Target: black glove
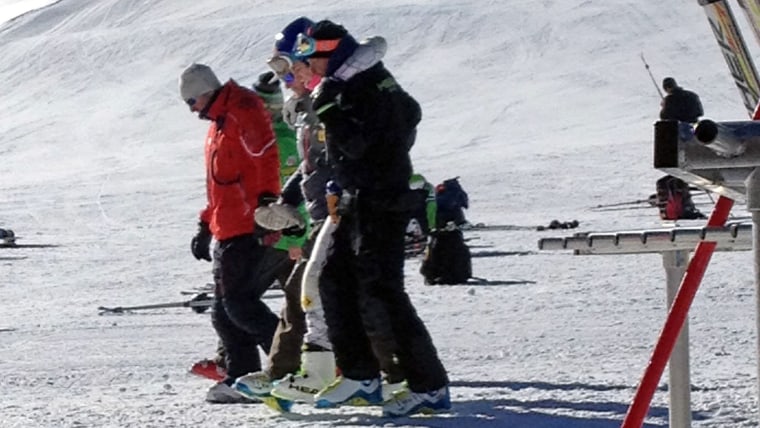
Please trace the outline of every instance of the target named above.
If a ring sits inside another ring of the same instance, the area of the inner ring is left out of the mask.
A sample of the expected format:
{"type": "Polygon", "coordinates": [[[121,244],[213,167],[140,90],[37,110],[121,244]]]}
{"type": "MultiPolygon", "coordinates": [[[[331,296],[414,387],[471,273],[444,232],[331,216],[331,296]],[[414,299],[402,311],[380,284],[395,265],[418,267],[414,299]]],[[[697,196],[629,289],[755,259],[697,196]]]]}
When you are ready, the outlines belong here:
{"type": "Polygon", "coordinates": [[[328,127],[341,118],[341,109],[339,97],[344,88],[344,83],[336,80],[326,79],[318,86],[316,91],[312,95],[314,111],[319,111],[318,116],[320,120],[328,127]]]}
{"type": "Polygon", "coordinates": [[[198,260],[203,260],[212,261],[209,248],[212,237],[208,223],[201,221],[199,224],[199,229],[196,235],[191,239],[191,251],[194,257],[198,260]]]}
{"type": "Polygon", "coordinates": [[[345,83],[335,79],[328,79],[323,80],[315,89],[311,96],[313,101],[312,106],[315,111],[317,111],[328,103],[337,102],[337,98],[345,88],[345,83]]]}
{"type": "Polygon", "coordinates": [[[260,194],[258,198],[257,205],[259,207],[267,206],[278,201],[278,196],[270,192],[264,192],[260,194]]]}

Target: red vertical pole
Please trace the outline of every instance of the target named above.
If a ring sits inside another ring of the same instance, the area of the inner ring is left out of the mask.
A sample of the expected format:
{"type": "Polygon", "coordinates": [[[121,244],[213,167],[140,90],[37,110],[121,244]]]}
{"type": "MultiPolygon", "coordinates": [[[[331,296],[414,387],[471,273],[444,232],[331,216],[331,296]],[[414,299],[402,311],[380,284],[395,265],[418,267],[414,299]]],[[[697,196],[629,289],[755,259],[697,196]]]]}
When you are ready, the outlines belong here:
{"type": "MultiPolygon", "coordinates": [[[[693,255],[671,307],[659,338],[635,395],[624,420],[620,428],[640,428],[648,412],[652,399],[678,337],[688,315],[689,310],[717,244],[703,241],[698,244],[693,255]]],[[[718,200],[712,213],[707,223],[707,227],[723,226],[732,208],[734,201],[721,195],[718,200]]]]}

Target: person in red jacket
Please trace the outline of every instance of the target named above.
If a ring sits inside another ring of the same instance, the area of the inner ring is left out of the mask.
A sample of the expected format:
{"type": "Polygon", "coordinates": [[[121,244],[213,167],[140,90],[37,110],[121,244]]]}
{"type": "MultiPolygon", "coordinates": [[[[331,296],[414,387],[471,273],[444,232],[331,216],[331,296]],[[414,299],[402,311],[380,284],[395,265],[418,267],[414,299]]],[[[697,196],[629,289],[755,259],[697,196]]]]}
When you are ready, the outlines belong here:
{"type": "Polygon", "coordinates": [[[179,88],[182,99],[200,118],[211,122],[205,141],[205,156],[207,205],[200,213],[199,231],[191,241],[191,250],[196,259],[212,261],[209,246],[212,236],[216,241],[213,256],[214,297],[212,323],[227,352],[226,357],[227,377],[208,390],[206,400],[210,402],[239,402],[244,399],[231,387],[237,377],[262,369],[258,347],[268,354],[279,319],[260,298],[273,281],[273,273],[264,266],[265,244],[277,239],[269,239],[266,231],[255,229],[254,212],[259,205],[275,199],[280,192],[279,155],[270,117],[261,100],[253,91],[240,86],[233,79],[222,85],[209,66],[201,64],[191,64],[179,77],[179,88]]]}

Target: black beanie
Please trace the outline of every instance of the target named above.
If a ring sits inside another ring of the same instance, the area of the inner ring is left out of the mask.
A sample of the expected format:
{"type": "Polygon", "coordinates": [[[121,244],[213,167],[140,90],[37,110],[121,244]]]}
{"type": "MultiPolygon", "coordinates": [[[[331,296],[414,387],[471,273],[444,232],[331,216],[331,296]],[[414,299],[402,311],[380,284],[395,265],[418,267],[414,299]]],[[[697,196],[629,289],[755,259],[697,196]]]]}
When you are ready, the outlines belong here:
{"type": "Polygon", "coordinates": [[[258,81],[253,86],[254,91],[256,92],[263,101],[265,106],[272,116],[273,120],[276,121],[280,120],[282,109],[284,105],[284,99],[282,91],[280,89],[280,83],[279,79],[275,79],[275,75],[272,71],[268,71],[259,75],[258,81]]]}
{"type": "Polygon", "coordinates": [[[663,79],[662,86],[664,90],[672,89],[677,87],[677,84],[674,78],[670,77],[667,77],[663,79]]]}
{"type": "Polygon", "coordinates": [[[275,79],[275,75],[273,71],[268,71],[259,75],[258,80],[254,85],[254,88],[257,93],[271,94],[280,92],[280,84],[279,79],[275,79]]]}
{"type": "MultiPolygon", "coordinates": [[[[349,33],[344,27],[329,20],[322,20],[315,24],[312,31],[311,37],[316,40],[339,40],[344,38],[349,33]]],[[[311,57],[319,58],[320,57],[329,57],[333,51],[317,51],[312,54],[311,57]]]]}
{"type": "Polygon", "coordinates": [[[322,20],[317,23],[313,28],[312,32],[311,37],[317,40],[339,39],[345,36],[348,32],[344,27],[329,20],[322,20]]]}

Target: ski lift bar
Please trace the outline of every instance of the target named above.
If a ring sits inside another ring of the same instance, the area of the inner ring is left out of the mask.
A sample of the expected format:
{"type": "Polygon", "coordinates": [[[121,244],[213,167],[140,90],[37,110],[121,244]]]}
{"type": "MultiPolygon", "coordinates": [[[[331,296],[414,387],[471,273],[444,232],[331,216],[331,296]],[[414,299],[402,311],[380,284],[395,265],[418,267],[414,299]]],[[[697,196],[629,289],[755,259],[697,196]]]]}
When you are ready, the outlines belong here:
{"type": "Polygon", "coordinates": [[[687,250],[693,250],[697,243],[704,241],[717,242],[717,251],[744,250],[752,250],[752,223],[737,223],[724,227],[681,227],[669,229],[659,229],[605,233],[579,233],[569,237],[539,239],[538,246],[540,250],[573,250],[576,255],[632,254],[641,253],[661,253],[666,251],[687,250]]]}
{"type": "MultiPolygon", "coordinates": [[[[721,251],[752,250],[754,240],[752,224],[739,222],[723,226],[705,227],[679,227],[632,231],[593,233],[578,233],[569,237],[539,239],[538,246],[539,250],[572,250],[575,255],[588,255],[661,253],[666,275],[666,291],[668,304],[671,309],[685,274],[690,253],[702,243],[716,243],[716,250],[721,251]]],[[[677,428],[687,428],[691,426],[690,370],[688,322],[684,322],[669,358],[669,378],[668,382],[670,410],[670,426],[677,428]]]]}

